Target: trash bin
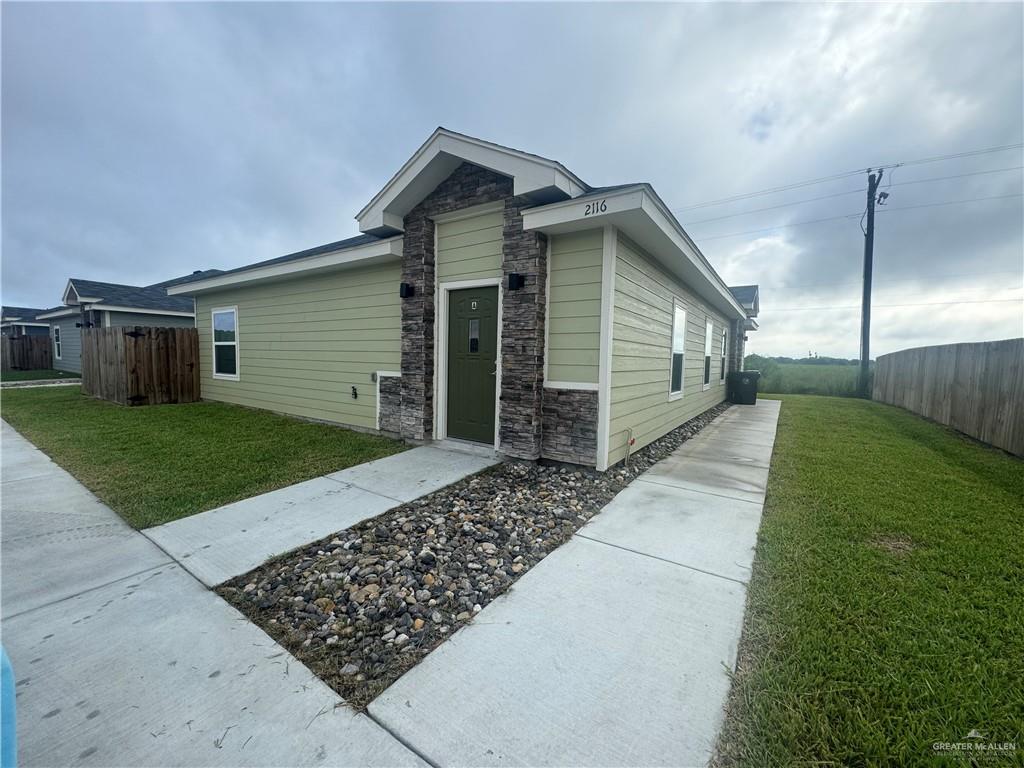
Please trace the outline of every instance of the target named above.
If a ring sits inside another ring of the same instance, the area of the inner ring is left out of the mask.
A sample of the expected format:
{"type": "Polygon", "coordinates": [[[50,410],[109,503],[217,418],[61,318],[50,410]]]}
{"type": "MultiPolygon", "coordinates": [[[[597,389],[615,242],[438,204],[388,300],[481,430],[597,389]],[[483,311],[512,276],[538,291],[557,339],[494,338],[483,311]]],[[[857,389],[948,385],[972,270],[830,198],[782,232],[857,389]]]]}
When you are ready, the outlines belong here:
{"type": "Polygon", "coordinates": [[[760,375],[760,371],[734,371],[728,373],[727,394],[730,401],[736,404],[756,404],[757,396],[757,391],[760,375]]]}

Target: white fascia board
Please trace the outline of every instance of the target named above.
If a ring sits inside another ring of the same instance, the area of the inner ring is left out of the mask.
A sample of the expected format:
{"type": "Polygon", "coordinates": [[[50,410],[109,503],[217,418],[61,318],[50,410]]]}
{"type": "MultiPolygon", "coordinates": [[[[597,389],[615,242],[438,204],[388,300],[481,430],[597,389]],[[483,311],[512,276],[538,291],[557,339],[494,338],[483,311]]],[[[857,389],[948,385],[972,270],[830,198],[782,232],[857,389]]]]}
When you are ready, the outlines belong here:
{"type": "Polygon", "coordinates": [[[401,236],[277,264],[272,264],[174,286],[167,288],[168,295],[190,295],[264,280],[289,277],[307,272],[357,266],[401,257],[403,240],[401,236]]]}
{"type": "Polygon", "coordinates": [[[689,267],[681,277],[701,294],[705,285],[712,293],[714,306],[738,318],[746,318],[747,314],[693,242],[649,186],[642,184],[615,190],[606,195],[594,195],[523,210],[523,229],[540,230],[550,235],[612,224],[649,251],[674,273],[680,274],[679,256],[689,267]]]}
{"type": "Polygon", "coordinates": [[[74,287],[72,282],[69,278],[64,291],[62,295],[62,304],[68,304],[77,303],[78,298],[77,291],[74,287]],[[75,300],[73,303],[68,297],[69,292],[73,292],[75,295],[75,300]]]}
{"type": "Polygon", "coordinates": [[[16,318],[9,318],[2,321],[2,326],[8,327],[12,325],[38,327],[48,327],[49,323],[43,323],[28,321],[22,321],[16,318]]]}
{"type": "Polygon", "coordinates": [[[581,194],[588,189],[585,183],[558,163],[439,128],[431,136],[356,216],[361,232],[373,232],[385,229],[401,231],[404,227],[402,217],[464,161],[513,178],[513,193],[517,196],[554,188],[571,197],[581,194]]]}
{"type": "Polygon", "coordinates": [[[77,307],[69,307],[69,308],[58,310],[37,315],[37,319],[56,319],[62,317],[78,314],[81,310],[77,307]]]}
{"type": "Polygon", "coordinates": [[[194,318],[194,312],[190,312],[147,308],[140,308],[124,306],[107,305],[102,303],[88,304],[84,309],[91,310],[114,312],[161,315],[179,317],[187,317],[194,318]]]}

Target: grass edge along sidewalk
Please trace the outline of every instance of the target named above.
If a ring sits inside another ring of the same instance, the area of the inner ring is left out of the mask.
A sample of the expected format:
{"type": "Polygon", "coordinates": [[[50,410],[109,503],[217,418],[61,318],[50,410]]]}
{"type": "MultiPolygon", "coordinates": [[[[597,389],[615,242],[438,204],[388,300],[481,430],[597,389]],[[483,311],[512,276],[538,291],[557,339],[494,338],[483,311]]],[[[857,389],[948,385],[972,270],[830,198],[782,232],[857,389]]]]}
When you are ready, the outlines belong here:
{"type": "Polygon", "coordinates": [[[396,440],[230,404],[213,402],[126,407],[82,395],[78,386],[3,390],[0,416],[137,529],[157,525],[405,450],[407,446],[396,440]]]}
{"type": "Polygon", "coordinates": [[[1024,656],[1024,547],[1020,546],[1024,511],[1024,462],[897,408],[862,400],[808,396],[784,396],[751,584],[738,666],[714,766],[793,765],[967,764],[966,756],[949,753],[948,744],[969,741],[967,734],[980,733],[987,744],[1016,744],[1016,751],[997,755],[1004,765],[1024,760],[1021,708],[1024,692],[1020,663],[1024,656]]]}

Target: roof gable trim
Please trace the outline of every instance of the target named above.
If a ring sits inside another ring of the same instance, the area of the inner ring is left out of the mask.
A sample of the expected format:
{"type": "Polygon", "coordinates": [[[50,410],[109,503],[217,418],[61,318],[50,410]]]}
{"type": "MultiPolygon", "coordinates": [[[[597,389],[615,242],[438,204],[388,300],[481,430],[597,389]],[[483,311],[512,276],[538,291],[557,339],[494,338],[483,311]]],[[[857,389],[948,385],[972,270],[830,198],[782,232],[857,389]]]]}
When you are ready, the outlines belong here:
{"type": "Polygon", "coordinates": [[[577,196],[587,191],[590,187],[558,162],[439,128],[430,137],[356,216],[361,232],[378,235],[395,234],[403,231],[405,214],[430,193],[462,163],[467,162],[512,178],[514,194],[535,196],[539,202],[548,202],[577,196]]]}

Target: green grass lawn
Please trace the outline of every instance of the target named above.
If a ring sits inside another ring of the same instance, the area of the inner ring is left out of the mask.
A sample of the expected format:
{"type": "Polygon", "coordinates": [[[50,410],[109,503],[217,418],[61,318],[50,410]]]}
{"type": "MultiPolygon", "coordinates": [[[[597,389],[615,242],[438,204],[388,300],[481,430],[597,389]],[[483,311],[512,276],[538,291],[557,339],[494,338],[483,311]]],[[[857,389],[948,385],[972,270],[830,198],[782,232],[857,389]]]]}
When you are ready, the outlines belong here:
{"type": "Polygon", "coordinates": [[[0,380],[5,381],[25,381],[64,378],[80,378],[80,374],[50,369],[43,369],[39,370],[11,370],[0,373],[0,380]]]}
{"type": "Polygon", "coordinates": [[[322,424],[310,423],[266,412],[213,402],[135,407],[125,407],[83,396],[77,386],[3,390],[0,416],[65,468],[132,525],[142,529],[405,450],[401,442],[322,424]]]}
{"type": "Polygon", "coordinates": [[[1024,462],[896,408],[862,400],[788,395],[783,402],[751,585],[740,658],[718,754],[720,765],[970,765],[965,759],[947,763],[932,751],[935,742],[961,742],[975,728],[990,742],[1017,742],[1016,757],[998,759],[999,766],[1024,762],[1024,462]]]}

